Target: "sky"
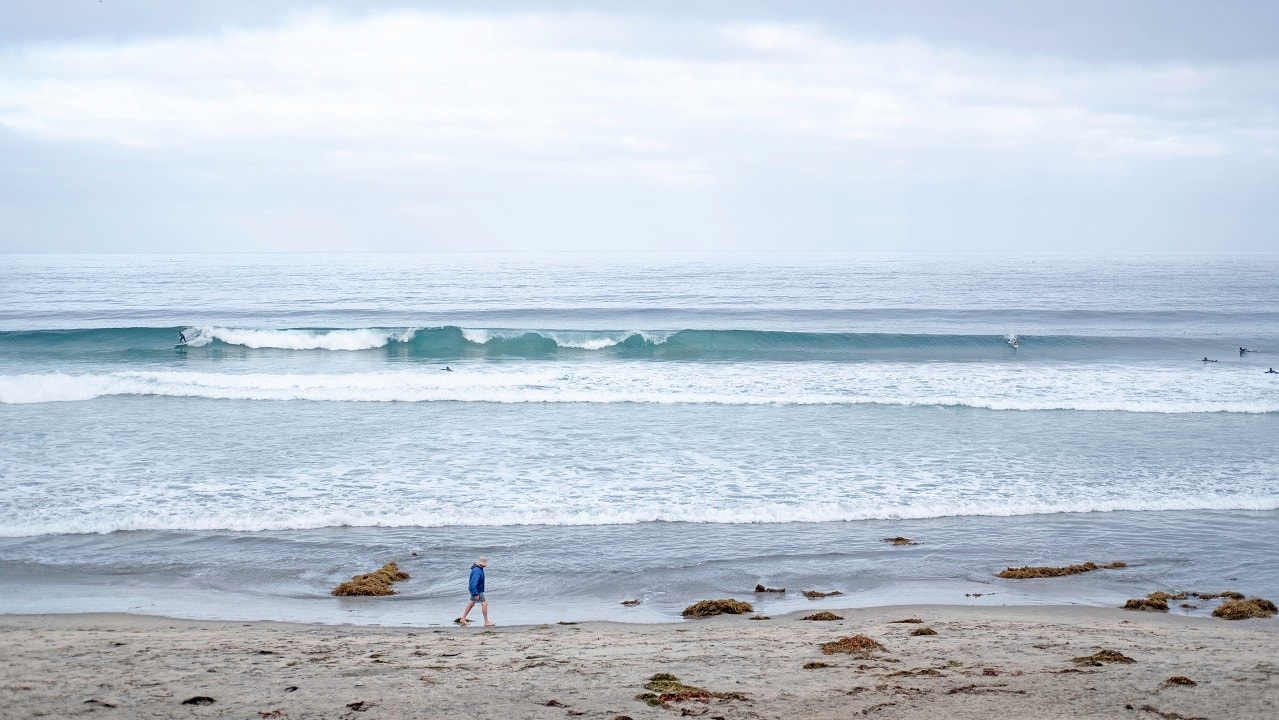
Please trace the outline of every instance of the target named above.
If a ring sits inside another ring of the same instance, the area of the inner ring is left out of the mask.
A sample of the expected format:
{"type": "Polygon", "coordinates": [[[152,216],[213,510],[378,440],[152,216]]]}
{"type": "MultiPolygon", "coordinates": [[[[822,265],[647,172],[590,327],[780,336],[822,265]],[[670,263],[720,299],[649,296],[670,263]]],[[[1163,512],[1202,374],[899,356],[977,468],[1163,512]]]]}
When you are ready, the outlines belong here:
{"type": "Polygon", "coordinates": [[[1275,251],[1279,235],[1279,3],[1149,1],[1056,3],[887,1],[695,2],[439,2],[260,0],[178,3],[167,0],[10,0],[0,4],[0,252],[365,251],[1275,251]]]}

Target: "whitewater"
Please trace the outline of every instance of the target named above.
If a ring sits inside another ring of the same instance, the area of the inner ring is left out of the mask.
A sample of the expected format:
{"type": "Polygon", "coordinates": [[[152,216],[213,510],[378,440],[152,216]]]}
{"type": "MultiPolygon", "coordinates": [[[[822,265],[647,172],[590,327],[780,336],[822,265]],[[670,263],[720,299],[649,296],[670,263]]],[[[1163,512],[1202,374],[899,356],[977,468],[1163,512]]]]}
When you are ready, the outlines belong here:
{"type": "Polygon", "coordinates": [[[64,610],[130,610],[140,592],[153,612],[191,616],[393,622],[453,600],[446,571],[481,553],[502,560],[501,591],[536,601],[523,619],[542,623],[549,608],[573,607],[577,616],[619,619],[616,592],[645,598],[644,619],[668,619],[690,598],[770,584],[833,586],[855,603],[954,600],[974,591],[1010,602],[1066,601],[1108,605],[1137,587],[1253,583],[1246,592],[1279,594],[1279,572],[1263,561],[1279,550],[1279,376],[1264,372],[1279,361],[1279,257],[1272,255],[1130,256],[906,255],[13,256],[0,262],[0,612],[40,608],[55,594],[64,610]],[[353,570],[386,558],[420,563],[414,574],[442,579],[377,608],[333,604],[326,589],[353,570]],[[1128,561],[1125,571],[1072,583],[1068,594],[1004,586],[990,577],[1000,565],[1112,560],[1128,561]],[[919,547],[890,550],[879,538],[918,535],[919,547]]]}

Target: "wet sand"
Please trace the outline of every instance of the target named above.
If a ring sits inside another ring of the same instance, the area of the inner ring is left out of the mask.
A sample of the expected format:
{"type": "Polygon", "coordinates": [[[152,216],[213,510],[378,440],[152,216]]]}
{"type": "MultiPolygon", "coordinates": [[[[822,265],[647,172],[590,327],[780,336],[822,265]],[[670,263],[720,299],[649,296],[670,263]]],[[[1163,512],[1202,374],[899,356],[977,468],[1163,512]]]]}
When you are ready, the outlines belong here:
{"type": "Polygon", "coordinates": [[[835,611],[843,621],[803,621],[800,613],[757,621],[733,615],[659,626],[595,623],[485,628],[400,628],[193,621],[119,614],[0,615],[0,717],[202,718],[601,718],[672,718],[690,714],[712,718],[1144,718],[1279,718],[1279,619],[1230,621],[1094,608],[1053,606],[1011,607],[899,606],[835,611]],[[656,672],[722,696],[669,701],[655,706],[636,698],[656,672]],[[867,635],[886,648],[868,655],[823,654],[821,644],[856,634],[867,635]],[[1104,650],[1115,650],[1133,662],[1081,664],[1072,660],[1104,650]],[[1171,676],[1186,676],[1196,685],[1168,685],[1171,676]],[[938,634],[914,637],[911,632],[926,625],[938,634]],[[921,618],[924,624],[893,623],[903,618],[921,618]],[[209,704],[183,704],[193,698],[212,698],[209,704]]]}

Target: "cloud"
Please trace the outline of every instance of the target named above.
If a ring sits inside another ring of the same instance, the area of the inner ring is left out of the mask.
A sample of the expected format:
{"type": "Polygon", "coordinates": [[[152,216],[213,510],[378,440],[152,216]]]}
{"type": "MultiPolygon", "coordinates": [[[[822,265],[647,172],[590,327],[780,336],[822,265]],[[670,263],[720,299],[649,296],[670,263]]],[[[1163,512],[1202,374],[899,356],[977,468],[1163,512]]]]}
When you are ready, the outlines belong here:
{"type": "Polygon", "coordinates": [[[829,197],[831,187],[884,195],[906,204],[948,185],[1044,184],[1165,171],[1169,163],[1243,167],[1277,152],[1279,68],[1273,62],[1117,64],[960,51],[908,39],[858,39],[813,25],[655,20],[592,14],[451,14],[395,11],[356,18],[315,12],[295,15],[278,27],[126,42],[29,46],[0,54],[0,128],[31,143],[115,148],[135,157],[172,158],[188,182],[213,187],[249,167],[268,177],[303,164],[312,178],[367,178],[390,198],[405,181],[457,193],[491,186],[496,177],[541,194],[549,187],[589,195],[603,185],[660,203],[663,192],[731,211],[762,192],[804,203],[802,193],[829,197]]]}

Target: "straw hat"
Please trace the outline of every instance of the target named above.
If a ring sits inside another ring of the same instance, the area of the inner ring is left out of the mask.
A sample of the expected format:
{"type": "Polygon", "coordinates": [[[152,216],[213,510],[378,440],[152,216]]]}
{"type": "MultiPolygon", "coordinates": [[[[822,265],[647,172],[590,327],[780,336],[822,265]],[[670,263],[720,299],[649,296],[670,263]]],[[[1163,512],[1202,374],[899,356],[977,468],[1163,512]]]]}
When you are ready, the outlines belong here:
{"type": "Polygon", "coordinates": [[[485,568],[489,563],[489,559],[485,556],[480,556],[475,564],[485,568]]]}

